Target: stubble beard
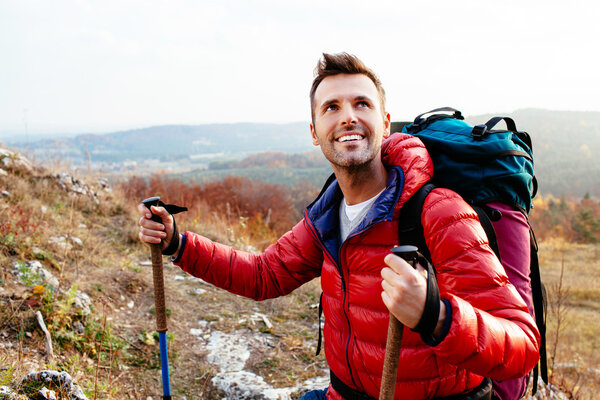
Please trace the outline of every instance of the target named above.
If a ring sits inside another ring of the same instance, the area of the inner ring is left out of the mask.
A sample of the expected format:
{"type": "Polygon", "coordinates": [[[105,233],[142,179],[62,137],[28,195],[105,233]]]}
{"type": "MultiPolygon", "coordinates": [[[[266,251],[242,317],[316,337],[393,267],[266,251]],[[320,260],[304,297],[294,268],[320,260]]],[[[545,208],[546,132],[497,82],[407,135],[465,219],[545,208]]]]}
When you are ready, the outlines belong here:
{"type": "Polygon", "coordinates": [[[322,147],[322,151],[334,169],[338,168],[349,174],[359,174],[363,171],[369,170],[370,165],[379,153],[376,144],[372,142],[374,137],[368,129],[361,125],[346,127],[337,130],[331,135],[337,137],[339,134],[351,131],[362,133],[365,137],[361,140],[367,141],[366,146],[358,150],[341,151],[334,148],[337,142],[333,141],[328,143],[328,149],[322,147]]]}

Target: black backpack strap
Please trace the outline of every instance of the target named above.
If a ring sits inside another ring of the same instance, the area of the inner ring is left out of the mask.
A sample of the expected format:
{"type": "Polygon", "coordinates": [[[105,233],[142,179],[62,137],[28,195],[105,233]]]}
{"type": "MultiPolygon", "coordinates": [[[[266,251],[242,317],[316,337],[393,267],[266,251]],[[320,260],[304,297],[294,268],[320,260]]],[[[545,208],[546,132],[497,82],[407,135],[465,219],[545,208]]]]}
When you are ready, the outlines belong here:
{"type": "Polygon", "coordinates": [[[408,133],[414,133],[420,131],[430,124],[438,120],[448,118],[452,118],[462,120],[464,119],[460,111],[450,107],[440,107],[432,110],[421,114],[416,117],[413,123],[409,126],[407,128],[408,133]],[[443,114],[434,114],[438,112],[446,112],[443,114]],[[428,114],[433,114],[425,118],[423,117],[428,114]],[[453,114],[446,114],[450,112],[453,114]]]}
{"type": "Polygon", "coordinates": [[[530,225],[530,275],[535,316],[536,322],[540,335],[540,361],[539,366],[536,366],[533,372],[533,388],[532,393],[535,394],[537,390],[537,384],[539,373],[544,383],[548,384],[548,370],[546,346],[546,323],[547,301],[546,291],[541,279],[538,255],[538,247],[534,232],[530,225]]]}
{"type": "Polygon", "coordinates": [[[322,345],[322,338],[321,319],[323,311],[322,301],[323,299],[323,292],[321,292],[318,309],[318,340],[316,352],[315,356],[318,356],[320,353],[322,345]]]}
{"type": "Polygon", "coordinates": [[[501,217],[500,211],[486,205],[482,206],[476,205],[472,205],[472,207],[477,214],[480,222],[487,236],[489,244],[491,248],[499,260],[501,261],[500,253],[496,234],[492,224],[492,220],[497,220],[501,217]],[[499,216],[496,216],[496,213],[500,214],[499,216]]]}
{"type": "Polygon", "coordinates": [[[423,229],[421,222],[421,216],[425,199],[436,186],[431,183],[427,183],[417,190],[403,206],[400,213],[398,228],[399,238],[399,244],[404,245],[412,245],[417,247],[419,251],[425,258],[431,262],[431,256],[425,240],[423,229]]]}

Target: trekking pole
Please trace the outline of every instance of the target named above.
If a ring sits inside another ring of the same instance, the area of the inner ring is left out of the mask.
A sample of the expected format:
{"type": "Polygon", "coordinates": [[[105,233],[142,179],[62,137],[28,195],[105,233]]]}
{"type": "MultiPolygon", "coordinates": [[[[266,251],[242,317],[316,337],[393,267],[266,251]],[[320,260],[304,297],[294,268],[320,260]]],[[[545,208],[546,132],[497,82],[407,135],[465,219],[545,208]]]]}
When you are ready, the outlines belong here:
{"type": "MultiPolygon", "coordinates": [[[[398,368],[399,358],[404,325],[390,312],[385,354],[379,398],[379,400],[393,400],[394,394],[398,368]]],[[[418,248],[415,246],[406,245],[394,247],[391,252],[407,261],[414,267],[416,261],[418,248]]]]}
{"type": "MultiPolygon", "coordinates": [[[[152,257],[153,276],[154,288],[156,317],[157,331],[159,335],[160,354],[163,392],[163,400],[171,400],[171,393],[168,362],[167,340],[166,336],[167,326],[164,286],[162,251],[162,243],[158,244],[150,244],[152,257]]],[[[160,197],[150,197],[141,202],[150,210],[150,206],[158,206],[160,197]]],[[[162,223],[159,216],[152,214],[152,220],[156,222],[162,223]]]]}

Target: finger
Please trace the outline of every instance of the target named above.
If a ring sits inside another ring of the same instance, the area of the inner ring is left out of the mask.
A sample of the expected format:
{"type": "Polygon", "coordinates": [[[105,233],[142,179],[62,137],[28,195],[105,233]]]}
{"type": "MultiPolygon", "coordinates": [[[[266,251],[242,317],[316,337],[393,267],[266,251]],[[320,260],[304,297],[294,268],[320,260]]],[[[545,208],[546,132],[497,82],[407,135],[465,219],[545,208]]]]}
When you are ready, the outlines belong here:
{"type": "Polygon", "coordinates": [[[140,231],[138,235],[140,240],[141,241],[145,243],[154,244],[159,244],[161,243],[161,239],[157,237],[144,235],[141,231],[140,231]]]}
{"type": "Polygon", "coordinates": [[[419,264],[417,264],[415,268],[418,274],[422,275],[426,280],[428,276],[428,271],[422,266],[419,264]]]}
{"type": "MultiPolygon", "coordinates": [[[[390,283],[394,285],[404,285],[406,286],[419,285],[423,282],[423,277],[427,277],[426,270],[424,275],[416,270],[407,262],[399,257],[392,254],[390,254],[385,257],[384,261],[388,264],[396,277],[386,274],[390,283]]],[[[385,269],[384,267],[382,270],[382,278],[385,269]]],[[[423,270],[422,266],[420,270],[423,270]]]]}
{"type": "Polygon", "coordinates": [[[402,286],[400,285],[395,285],[392,283],[388,281],[383,280],[381,284],[383,290],[390,299],[397,299],[400,294],[401,294],[402,290],[402,286]]]}
{"type": "Polygon", "coordinates": [[[164,231],[165,227],[162,223],[153,221],[153,220],[145,218],[146,217],[141,217],[139,221],[139,225],[144,228],[152,230],[160,231],[164,231]]]}
{"type": "Polygon", "coordinates": [[[399,274],[404,275],[409,271],[413,270],[412,266],[407,262],[403,259],[393,254],[389,254],[384,258],[384,262],[395,272],[399,274]]]}
{"type": "Polygon", "coordinates": [[[152,213],[150,211],[144,204],[140,203],[137,207],[139,213],[146,218],[150,219],[152,217],[152,213]]]}
{"type": "Polygon", "coordinates": [[[390,310],[391,313],[394,308],[394,302],[385,290],[381,293],[381,297],[384,304],[388,310],[390,310]]]}
{"type": "Polygon", "coordinates": [[[140,232],[145,236],[159,238],[165,238],[167,234],[166,233],[165,231],[156,230],[152,229],[148,229],[143,227],[140,227],[140,232]]]}
{"type": "Polygon", "coordinates": [[[387,282],[389,284],[394,286],[401,285],[403,280],[402,279],[400,275],[390,268],[386,267],[384,267],[381,271],[381,277],[383,278],[383,282],[387,282]]]}

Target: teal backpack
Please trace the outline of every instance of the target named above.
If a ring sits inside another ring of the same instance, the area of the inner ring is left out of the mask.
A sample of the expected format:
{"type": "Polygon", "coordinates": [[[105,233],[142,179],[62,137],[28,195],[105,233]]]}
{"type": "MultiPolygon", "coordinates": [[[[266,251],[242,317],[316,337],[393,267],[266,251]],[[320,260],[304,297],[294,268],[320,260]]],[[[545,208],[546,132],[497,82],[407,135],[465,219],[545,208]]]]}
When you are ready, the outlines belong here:
{"type": "Polygon", "coordinates": [[[529,214],[531,202],[537,191],[537,182],[534,176],[534,165],[531,140],[528,134],[517,130],[514,120],[507,117],[496,117],[481,125],[472,126],[464,121],[461,112],[452,108],[444,107],[417,116],[414,122],[403,127],[402,132],[419,137],[426,147],[434,163],[434,179],[445,187],[452,189],[474,204],[484,204],[494,201],[501,201],[529,214]],[[492,130],[501,120],[507,124],[507,130],[492,130]],[[451,114],[434,114],[441,111],[453,112],[451,114]],[[428,118],[423,117],[428,114],[432,114],[428,118]]]}
{"type": "MultiPolygon", "coordinates": [[[[496,235],[493,225],[502,218],[502,213],[488,204],[495,202],[501,202],[519,211],[527,218],[532,206],[532,200],[537,191],[531,140],[528,133],[517,130],[514,120],[508,117],[494,117],[484,124],[473,126],[465,122],[461,112],[453,108],[443,107],[421,114],[412,122],[393,122],[390,131],[406,133],[418,137],[425,145],[432,159],[434,167],[433,180],[418,191],[406,204],[400,218],[399,235],[405,241],[401,244],[414,244],[431,262],[420,222],[420,217],[425,199],[434,187],[449,188],[461,195],[475,210],[488,237],[490,245],[500,260],[500,249],[504,238],[496,235]],[[494,129],[501,120],[505,122],[507,130],[494,129]]],[[[536,393],[538,373],[544,382],[548,382],[545,332],[546,328],[546,300],[545,289],[541,281],[535,236],[531,227],[528,232],[517,233],[525,246],[530,246],[530,260],[520,260],[522,271],[528,272],[531,283],[531,294],[536,323],[541,336],[540,351],[540,365],[533,370],[533,393],[536,393]]]]}

